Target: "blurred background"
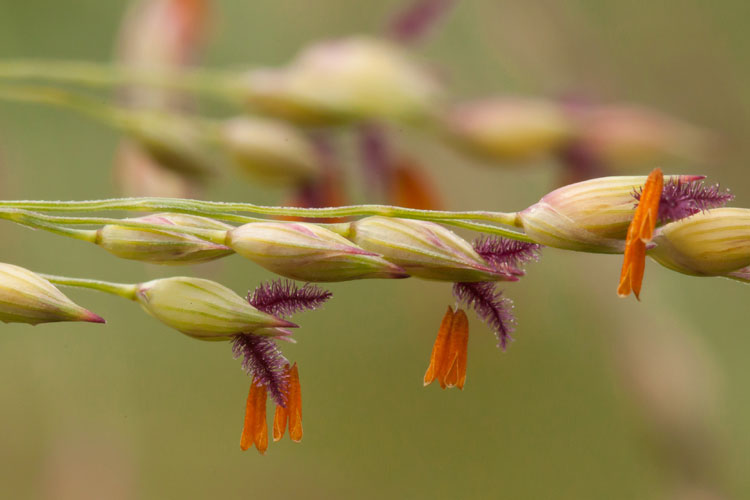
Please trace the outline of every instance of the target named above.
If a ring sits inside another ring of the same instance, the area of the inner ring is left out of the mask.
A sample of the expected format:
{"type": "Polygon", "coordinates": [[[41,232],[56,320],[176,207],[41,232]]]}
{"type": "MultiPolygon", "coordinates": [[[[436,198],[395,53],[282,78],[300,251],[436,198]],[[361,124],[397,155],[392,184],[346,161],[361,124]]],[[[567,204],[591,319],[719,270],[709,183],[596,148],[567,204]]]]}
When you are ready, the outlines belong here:
{"type": "MultiPolygon", "coordinates": [[[[422,388],[422,378],[445,306],[454,303],[449,284],[410,280],[348,282],[330,285],[335,297],[320,311],[299,316],[298,345],[282,345],[286,357],[299,363],[303,394],[305,438],[301,444],[273,442],[265,456],[238,448],[248,381],[226,343],[202,343],[173,332],[121,300],[85,291],[65,291],[78,303],[106,317],[109,324],[3,325],[0,345],[0,486],[7,498],[394,498],[717,499],[750,497],[750,411],[746,287],[730,280],[690,278],[648,263],[641,303],[615,295],[622,258],[547,249],[539,263],[528,265],[526,278],[504,288],[516,305],[516,340],[504,354],[486,327],[472,316],[467,384],[463,391],[422,388]]],[[[208,68],[237,69],[284,66],[309,45],[355,34],[392,37],[445,87],[449,105],[497,96],[524,96],[556,103],[570,116],[599,103],[633,103],[678,121],[712,146],[613,166],[597,160],[595,172],[641,175],[660,165],[669,173],[701,173],[733,190],[736,206],[750,206],[748,175],[750,120],[749,3],[737,1],[668,0],[647,5],[627,1],[457,0],[415,40],[393,27],[413,1],[354,2],[342,0],[206,0],[198,11],[200,37],[180,60],[208,68]]],[[[271,185],[227,171],[198,187],[169,180],[140,182],[137,173],[112,169],[122,158],[122,132],[65,110],[0,102],[0,195],[6,199],[91,199],[162,191],[214,200],[280,204],[314,193],[326,203],[404,200],[386,189],[375,193],[364,142],[375,140],[360,124],[308,133],[316,144],[336,145],[336,182],[341,184],[339,198],[309,187],[271,185]]],[[[415,195],[404,202],[462,210],[520,211],[566,180],[586,178],[588,170],[564,154],[496,161],[452,147],[445,135],[391,122],[369,128],[386,130],[389,150],[404,151],[419,167],[399,189],[415,195]]],[[[141,39],[131,2],[0,0],[0,59],[50,59],[134,62],[139,49],[122,48],[141,39]],[[126,12],[131,12],[131,32],[124,25],[126,12]]],[[[119,260],[90,245],[3,223],[1,260],[39,272],[131,282],[181,274],[212,278],[242,294],[273,275],[238,257],[186,268],[166,268],[119,260]]],[[[239,113],[225,102],[201,101],[175,105],[217,118],[239,113]]],[[[675,124],[636,117],[634,128],[652,138],[675,124]]],[[[159,53],[159,37],[152,34],[142,54],[159,53]]]]}

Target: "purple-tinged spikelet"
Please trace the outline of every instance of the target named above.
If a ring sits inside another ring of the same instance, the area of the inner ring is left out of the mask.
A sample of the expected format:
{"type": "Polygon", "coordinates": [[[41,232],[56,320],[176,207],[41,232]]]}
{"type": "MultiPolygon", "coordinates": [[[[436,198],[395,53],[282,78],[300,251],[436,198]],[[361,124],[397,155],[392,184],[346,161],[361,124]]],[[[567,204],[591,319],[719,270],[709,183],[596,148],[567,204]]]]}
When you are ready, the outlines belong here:
{"type": "Polygon", "coordinates": [[[251,334],[238,334],[233,337],[233,344],[232,348],[235,359],[243,357],[242,368],[262,386],[266,388],[278,406],[286,407],[288,377],[284,368],[288,364],[288,360],[284,357],[272,339],[251,334]]]}
{"type": "Polygon", "coordinates": [[[253,306],[259,310],[278,317],[285,317],[301,311],[317,309],[332,297],[332,293],[315,285],[308,283],[301,287],[289,280],[276,280],[260,284],[253,292],[248,294],[247,300],[253,306]]]}
{"type": "Polygon", "coordinates": [[[392,38],[401,43],[409,43],[417,40],[422,37],[451,6],[455,0],[416,0],[404,11],[398,13],[391,23],[388,29],[392,38]]]}
{"type": "MultiPolygon", "coordinates": [[[[672,179],[664,184],[660,201],[658,219],[663,223],[678,220],[710,209],[723,207],[735,197],[727,190],[720,189],[719,184],[707,185],[702,182],[680,182],[676,179],[672,179]]],[[[639,202],[642,189],[637,189],[632,196],[639,202]]]]}
{"type": "Polygon", "coordinates": [[[525,242],[499,237],[481,237],[473,242],[474,250],[489,263],[494,266],[501,268],[506,267],[511,270],[518,270],[524,263],[532,261],[538,261],[540,257],[540,252],[543,246],[538,244],[525,242]]]}
{"type": "Polygon", "coordinates": [[[389,172],[391,151],[389,149],[388,138],[384,129],[381,125],[374,123],[366,123],[359,127],[359,147],[364,173],[367,178],[368,187],[372,187],[379,189],[389,184],[391,172],[389,172]]]}
{"type": "Polygon", "coordinates": [[[513,306],[510,299],[502,297],[502,291],[497,290],[493,282],[476,282],[472,283],[455,283],[453,287],[454,296],[468,307],[472,307],[480,318],[492,329],[498,340],[498,346],[505,350],[509,341],[513,340],[511,334],[515,328],[515,319],[512,314],[511,310],[513,306]]]}

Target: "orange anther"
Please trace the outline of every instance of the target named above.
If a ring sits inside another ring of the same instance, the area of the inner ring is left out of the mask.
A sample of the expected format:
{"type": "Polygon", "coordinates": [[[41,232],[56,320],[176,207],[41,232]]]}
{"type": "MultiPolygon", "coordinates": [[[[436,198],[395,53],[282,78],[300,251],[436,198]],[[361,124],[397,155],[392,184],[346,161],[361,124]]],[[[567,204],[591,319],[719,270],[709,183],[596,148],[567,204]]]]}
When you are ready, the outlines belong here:
{"type": "Polygon", "coordinates": [[[244,424],[242,433],[240,446],[243,451],[247,450],[254,444],[261,454],[265,453],[268,445],[268,436],[266,418],[266,388],[258,384],[255,379],[251,384],[247,400],[244,424]]]}
{"type": "Polygon", "coordinates": [[[466,366],[468,343],[468,320],[465,313],[459,308],[455,313],[449,306],[439,328],[438,335],[434,344],[429,365],[424,377],[424,386],[428,385],[437,379],[442,388],[453,387],[463,388],[466,377],[466,366]]]}
{"type": "Polygon", "coordinates": [[[645,269],[646,245],[651,239],[657,222],[659,205],[663,187],[663,175],[661,170],[657,168],[652,171],[648,177],[641,194],[640,201],[628,229],[623,263],[620,280],[618,287],[618,295],[624,297],[633,292],[638,300],[645,269]]]}

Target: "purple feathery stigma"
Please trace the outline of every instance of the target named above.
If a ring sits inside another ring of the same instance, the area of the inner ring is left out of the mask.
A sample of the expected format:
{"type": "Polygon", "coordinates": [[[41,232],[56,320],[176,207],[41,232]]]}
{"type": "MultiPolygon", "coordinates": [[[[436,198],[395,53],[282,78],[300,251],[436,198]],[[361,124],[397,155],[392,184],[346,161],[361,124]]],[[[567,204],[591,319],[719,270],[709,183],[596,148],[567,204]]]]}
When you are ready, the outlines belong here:
{"type": "MultiPolygon", "coordinates": [[[[660,201],[658,218],[660,222],[668,222],[678,220],[695,214],[699,212],[724,206],[735,197],[727,190],[722,190],[718,184],[712,185],[707,185],[702,182],[680,182],[674,178],[664,184],[660,201]]],[[[639,202],[643,188],[635,190],[632,196],[639,202]]]]}
{"type": "Polygon", "coordinates": [[[288,378],[284,369],[288,362],[276,345],[274,341],[269,338],[251,334],[238,334],[233,337],[232,349],[235,359],[243,357],[242,366],[245,372],[254,377],[258,384],[266,388],[277,405],[286,407],[287,388],[288,378]]]}
{"type": "Polygon", "coordinates": [[[454,283],[453,289],[454,297],[468,307],[472,307],[479,317],[492,329],[498,340],[498,347],[505,350],[509,341],[513,340],[510,334],[514,331],[516,322],[511,311],[513,305],[510,299],[502,297],[502,291],[497,290],[494,282],[481,282],[465,283],[454,283]]]}
{"type": "MultiPolygon", "coordinates": [[[[232,349],[236,359],[242,357],[242,368],[261,385],[265,387],[278,406],[286,407],[287,387],[288,380],[284,369],[288,362],[275,343],[274,338],[247,333],[241,333],[234,336],[232,349]]],[[[259,310],[278,317],[288,316],[300,311],[316,309],[333,296],[331,292],[311,284],[300,287],[290,280],[277,280],[260,284],[253,292],[249,293],[247,299],[250,304],[259,310]]]]}
{"type": "Polygon", "coordinates": [[[388,31],[393,39],[403,44],[412,43],[424,37],[426,33],[451,6],[455,0],[416,0],[403,11],[398,13],[391,22],[388,31]]]}
{"type": "Polygon", "coordinates": [[[315,285],[308,283],[301,287],[289,280],[276,280],[260,284],[253,292],[248,294],[247,300],[252,306],[265,313],[281,317],[289,316],[300,311],[317,309],[332,297],[332,293],[315,285]]]}
{"type": "Polygon", "coordinates": [[[525,242],[499,237],[482,237],[473,242],[473,249],[490,264],[495,267],[501,269],[506,269],[512,274],[523,274],[520,268],[523,264],[532,261],[538,261],[540,257],[540,252],[543,246],[538,244],[525,242]]]}

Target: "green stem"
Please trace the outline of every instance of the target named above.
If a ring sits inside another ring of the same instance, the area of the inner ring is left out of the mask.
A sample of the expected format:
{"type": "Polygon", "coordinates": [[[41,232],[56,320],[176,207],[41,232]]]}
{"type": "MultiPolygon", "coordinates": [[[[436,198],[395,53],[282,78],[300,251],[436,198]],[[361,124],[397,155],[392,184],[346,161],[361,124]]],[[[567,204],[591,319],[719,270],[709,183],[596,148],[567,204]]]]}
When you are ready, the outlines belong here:
{"type": "Polygon", "coordinates": [[[241,99],[240,77],[234,73],[211,70],[194,69],[174,71],[166,71],[140,70],[129,67],[86,62],[45,60],[0,60],[0,79],[9,80],[29,79],[46,80],[55,82],[81,84],[96,87],[113,87],[125,85],[138,85],[200,93],[226,100],[236,101],[241,99]]]}
{"type": "MultiPolygon", "coordinates": [[[[385,205],[364,205],[328,208],[306,208],[261,206],[243,203],[232,203],[166,198],[128,198],[79,202],[51,201],[1,201],[0,207],[59,212],[72,211],[109,211],[114,210],[171,211],[219,218],[224,220],[241,218],[240,222],[253,222],[259,219],[248,218],[226,212],[247,212],[271,216],[286,216],[303,217],[312,219],[320,218],[362,216],[373,215],[408,218],[441,223],[528,242],[534,242],[527,235],[512,229],[474,222],[478,220],[518,227],[518,220],[515,213],[472,211],[455,212],[412,209],[385,205]]],[[[46,220],[60,224],[116,224],[147,229],[163,230],[165,228],[147,224],[106,218],[64,218],[52,217],[46,220]]],[[[218,244],[218,235],[206,230],[184,229],[180,227],[173,230],[195,235],[218,244]]]]}
{"type": "Polygon", "coordinates": [[[195,228],[177,225],[169,226],[125,219],[94,217],[67,217],[51,216],[18,209],[12,209],[8,210],[0,208],[0,217],[24,225],[43,229],[55,233],[95,243],[97,230],[78,230],[66,228],[60,225],[105,225],[109,224],[136,229],[149,230],[164,233],[178,233],[191,235],[218,244],[224,244],[227,231],[195,228]]]}
{"type": "Polygon", "coordinates": [[[110,126],[120,129],[127,129],[127,111],[104,103],[100,101],[62,90],[53,88],[33,86],[22,86],[0,85],[0,99],[8,101],[50,105],[68,109],[105,123],[110,126]]]}
{"type": "Polygon", "coordinates": [[[13,86],[0,84],[0,100],[49,105],[70,110],[98,121],[123,133],[138,136],[142,133],[143,124],[151,120],[163,118],[187,122],[199,132],[201,140],[213,144],[221,144],[219,122],[198,116],[185,116],[181,114],[164,111],[133,109],[111,104],[72,92],[55,88],[32,86],[13,86]]]}
{"type": "Polygon", "coordinates": [[[467,229],[493,235],[500,236],[512,239],[529,243],[535,243],[537,242],[524,233],[501,227],[486,224],[460,220],[430,219],[424,219],[436,222],[440,222],[444,224],[467,229]]]}
{"type": "Polygon", "coordinates": [[[96,211],[129,210],[152,211],[164,210],[210,216],[223,215],[233,212],[251,213],[269,216],[281,216],[302,217],[312,219],[349,217],[374,215],[438,221],[459,220],[478,220],[518,227],[516,213],[507,213],[483,211],[444,211],[422,210],[384,205],[360,205],[326,208],[305,208],[264,206],[245,203],[234,203],[168,198],[145,197],[84,201],[0,201],[0,207],[7,207],[59,212],[72,211],[96,211]]]}
{"type": "Polygon", "coordinates": [[[12,209],[6,210],[0,209],[0,219],[4,219],[29,227],[45,230],[52,233],[93,243],[96,241],[96,230],[88,230],[74,229],[50,223],[49,219],[56,219],[54,218],[22,210],[12,209]]]}
{"type": "Polygon", "coordinates": [[[118,283],[96,280],[72,278],[53,275],[41,274],[39,275],[54,284],[66,286],[85,288],[91,289],[119,296],[131,300],[136,300],[136,294],[138,285],[134,284],[128,284],[118,283]]]}

